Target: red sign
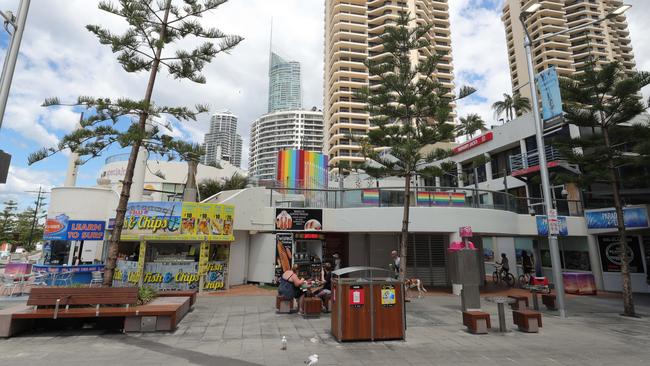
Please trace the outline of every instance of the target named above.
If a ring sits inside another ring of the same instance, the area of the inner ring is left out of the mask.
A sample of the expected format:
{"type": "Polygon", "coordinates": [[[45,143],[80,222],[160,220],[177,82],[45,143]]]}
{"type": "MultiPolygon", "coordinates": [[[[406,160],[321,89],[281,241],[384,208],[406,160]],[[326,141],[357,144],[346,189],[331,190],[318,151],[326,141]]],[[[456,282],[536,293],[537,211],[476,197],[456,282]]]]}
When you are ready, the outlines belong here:
{"type": "Polygon", "coordinates": [[[466,142],[461,145],[456,147],[452,150],[454,154],[458,154],[467,151],[487,142],[493,140],[493,132],[490,131],[485,134],[466,142]]]}
{"type": "MultiPolygon", "coordinates": [[[[535,172],[540,171],[540,167],[538,164],[537,166],[533,166],[526,169],[519,170],[517,171],[513,171],[511,174],[512,177],[529,174],[535,172]]],[[[550,168],[555,167],[559,165],[559,162],[555,161],[551,162],[548,162],[546,167],[550,168]]]]}
{"type": "Polygon", "coordinates": [[[364,305],[364,290],[362,287],[358,286],[352,286],[349,291],[349,304],[353,306],[356,305],[364,305]]]}
{"type": "Polygon", "coordinates": [[[46,221],[45,227],[44,231],[46,235],[49,234],[58,232],[64,229],[64,224],[60,221],[57,219],[48,218],[46,221]]]}

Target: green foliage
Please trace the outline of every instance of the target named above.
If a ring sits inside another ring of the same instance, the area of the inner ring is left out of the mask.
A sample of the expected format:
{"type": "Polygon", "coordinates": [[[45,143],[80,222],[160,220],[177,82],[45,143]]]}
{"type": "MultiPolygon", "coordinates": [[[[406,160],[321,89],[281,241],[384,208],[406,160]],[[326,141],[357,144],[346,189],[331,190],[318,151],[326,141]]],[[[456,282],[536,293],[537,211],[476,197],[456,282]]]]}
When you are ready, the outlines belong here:
{"type": "Polygon", "coordinates": [[[249,178],[236,173],[229,178],[226,178],[221,180],[213,179],[207,179],[203,180],[198,184],[199,190],[199,194],[202,200],[210,197],[222,191],[235,190],[244,189],[249,183],[249,178]]]}
{"type": "Polygon", "coordinates": [[[12,236],[16,239],[10,241],[15,247],[20,246],[29,251],[35,250],[35,244],[43,239],[42,238],[44,227],[43,223],[46,216],[46,211],[44,208],[43,197],[40,203],[38,212],[36,212],[36,219],[34,222],[35,212],[35,206],[30,206],[16,215],[16,220],[12,236]]]}
{"type": "Polygon", "coordinates": [[[486,129],[485,123],[481,117],[477,114],[470,114],[465,117],[460,117],[460,123],[456,128],[458,133],[466,136],[470,139],[472,137],[474,132],[479,131],[485,131],[486,129]]]}
{"type": "Polygon", "coordinates": [[[4,208],[0,215],[0,243],[5,242],[12,242],[12,235],[15,230],[17,218],[17,202],[12,200],[4,201],[4,208]]]}
{"type": "Polygon", "coordinates": [[[499,118],[503,114],[505,113],[506,119],[508,121],[513,120],[517,114],[529,112],[531,111],[531,105],[530,101],[527,97],[523,97],[517,92],[512,96],[506,93],[503,94],[504,99],[501,101],[497,101],[491,106],[495,113],[495,118],[499,118]]]}
{"type": "Polygon", "coordinates": [[[137,305],[144,305],[154,300],[157,296],[157,291],[154,289],[150,287],[142,287],[138,288],[138,298],[137,305]]]}
{"type": "Polygon", "coordinates": [[[610,171],[610,165],[619,168],[628,167],[625,184],[634,186],[637,179],[637,185],[647,186],[648,182],[646,174],[642,168],[650,163],[650,150],[647,145],[650,140],[650,118],[643,118],[634,125],[630,125],[631,121],[649,107],[640,98],[640,89],[650,83],[650,73],[638,72],[631,75],[624,73],[617,63],[610,63],[597,70],[590,67],[583,74],[560,80],[566,121],[581,127],[581,137],[574,139],[560,141],[556,144],[570,163],[580,166],[581,174],[574,177],[573,181],[585,188],[597,183],[612,184],[614,179],[610,171]]]}

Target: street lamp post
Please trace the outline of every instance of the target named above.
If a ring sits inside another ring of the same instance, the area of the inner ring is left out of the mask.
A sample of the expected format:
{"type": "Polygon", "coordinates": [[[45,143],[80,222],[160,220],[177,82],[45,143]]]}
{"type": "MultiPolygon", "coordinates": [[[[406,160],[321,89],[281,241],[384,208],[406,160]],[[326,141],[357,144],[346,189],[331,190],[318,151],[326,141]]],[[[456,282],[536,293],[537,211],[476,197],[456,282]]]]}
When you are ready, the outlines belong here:
{"type": "MultiPolygon", "coordinates": [[[[557,234],[552,231],[550,223],[551,219],[550,215],[554,207],[551,196],[550,182],[544,143],[542,122],[540,116],[539,105],[535,81],[535,73],[533,64],[532,53],[533,40],[531,38],[525,23],[526,18],[534,13],[541,8],[541,4],[535,3],[521,11],[520,19],[525,35],[524,45],[526,53],[528,73],[536,135],[536,139],[538,150],[540,171],[542,183],[542,192],[548,225],[548,238],[552,264],[554,281],[556,288],[556,293],[559,312],[561,318],[566,318],[564,287],[557,234]]],[[[534,42],[538,42],[579,29],[585,28],[611,18],[621,15],[631,7],[630,5],[623,5],[607,14],[604,18],[600,18],[591,22],[573,28],[569,28],[543,37],[534,42]]]]}

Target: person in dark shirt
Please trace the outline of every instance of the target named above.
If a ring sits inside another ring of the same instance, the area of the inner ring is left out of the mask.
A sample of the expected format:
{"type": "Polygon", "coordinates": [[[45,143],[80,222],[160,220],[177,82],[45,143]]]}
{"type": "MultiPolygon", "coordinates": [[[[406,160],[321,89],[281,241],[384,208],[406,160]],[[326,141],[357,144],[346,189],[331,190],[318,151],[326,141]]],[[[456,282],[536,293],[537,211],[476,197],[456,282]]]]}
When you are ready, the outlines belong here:
{"type": "Polygon", "coordinates": [[[505,273],[505,274],[509,273],[509,261],[505,253],[502,253],[501,256],[501,261],[495,263],[501,266],[501,272],[505,273]]]}
{"type": "Polygon", "coordinates": [[[321,298],[323,310],[323,312],[329,312],[329,300],[331,296],[331,284],[332,268],[330,262],[325,262],[323,268],[321,275],[321,279],[324,283],[323,288],[315,295],[320,298],[321,298]]]}

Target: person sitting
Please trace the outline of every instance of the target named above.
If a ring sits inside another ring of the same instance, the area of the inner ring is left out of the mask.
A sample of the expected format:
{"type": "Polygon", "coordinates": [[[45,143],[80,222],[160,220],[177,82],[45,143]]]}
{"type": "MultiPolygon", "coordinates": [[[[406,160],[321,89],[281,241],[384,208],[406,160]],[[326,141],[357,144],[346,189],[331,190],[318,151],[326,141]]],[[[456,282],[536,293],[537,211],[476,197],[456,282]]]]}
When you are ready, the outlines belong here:
{"type": "Polygon", "coordinates": [[[291,269],[284,272],[280,279],[280,284],[278,288],[278,292],[281,296],[287,300],[291,300],[296,299],[298,302],[298,308],[299,312],[302,312],[302,305],[304,297],[304,293],[300,290],[300,286],[306,281],[303,279],[298,277],[297,272],[299,268],[297,264],[294,264],[291,269]]]}
{"type": "Polygon", "coordinates": [[[322,302],[323,312],[327,313],[330,311],[329,306],[329,300],[331,296],[331,285],[332,267],[330,263],[326,262],[323,267],[321,275],[321,279],[324,283],[323,288],[315,295],[320,298],[322,302]]]}

